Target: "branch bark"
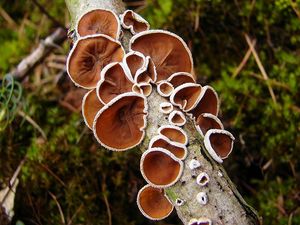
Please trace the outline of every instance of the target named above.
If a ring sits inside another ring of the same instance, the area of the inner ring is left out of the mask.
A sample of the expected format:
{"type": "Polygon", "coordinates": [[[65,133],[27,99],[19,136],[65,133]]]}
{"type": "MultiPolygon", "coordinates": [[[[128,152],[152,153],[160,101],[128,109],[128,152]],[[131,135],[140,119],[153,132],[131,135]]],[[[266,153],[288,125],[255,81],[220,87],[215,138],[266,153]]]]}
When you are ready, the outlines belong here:
{"type": "MultiPolygon", "coordinates": [[[[228,177],[223,167],[212,159],[207,152],[203,145],[203,140],[199,135],[190,119],[184,127],[189,137],[188,156],[184,162],[185,166],[183,174],[179,181],[173,186],[165,190],[169,198],[175,206],[178,216],[185,225],[193,218],[206,217],[212,220],[213,224],[235,224],[242,225],[259,224],[260,220],[257,214],[244,200],[239,193],[234,185],[228,177]],[[210,181],[208,187],[200,188],[196,183],[196,175],[204,171],[210,176],[210,181]],[[201,191],[205,191],[208,195],[209,203],[204,206],[200,205],[196,199],[196,195],[201,191]],[[196,159],[201,163],[201,167],[192,172],[187,165],[191,159],[196,159]],[[183,206],[176,206],[176,198],[184,201],[183,206]]],[[[89,10],[99,8],[110,9],[119,14],[125,10],[124,6],[121,0],[65,0],[71,15],[72,21],[70,32],[76,35],[73,31],[78,18],[89,10]]],[[[159,104],[167,100],[158,95],[155,89],[152,94],[148,97],[148,125],[146,131],[146,135],[144,140],[140,147],[141,151],[145,151],[151,138],[157,134],[157,129],[162,125],[167,125],[168,121],[164,114],[159,112],[159,104]]],[[[122,41],[128,44],[128,37],[124,36],[122,41]]],[[[72,36],[76,40],[76,36],[72,36]]]]}

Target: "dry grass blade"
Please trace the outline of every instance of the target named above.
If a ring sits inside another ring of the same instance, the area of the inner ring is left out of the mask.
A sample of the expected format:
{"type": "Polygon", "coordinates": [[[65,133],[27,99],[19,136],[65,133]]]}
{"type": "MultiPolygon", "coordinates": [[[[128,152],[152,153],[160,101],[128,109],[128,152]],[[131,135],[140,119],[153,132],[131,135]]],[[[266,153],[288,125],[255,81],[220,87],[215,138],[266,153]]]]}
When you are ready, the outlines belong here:
{"type": "Polygon", "coordinates": [[[58,201],[57,200],[56,196],[50,192],[48,192],[52,198],[55,202],[58,208],[61,218],[62,224],[66,224],[64,215],[61,207],[58,201]]]}

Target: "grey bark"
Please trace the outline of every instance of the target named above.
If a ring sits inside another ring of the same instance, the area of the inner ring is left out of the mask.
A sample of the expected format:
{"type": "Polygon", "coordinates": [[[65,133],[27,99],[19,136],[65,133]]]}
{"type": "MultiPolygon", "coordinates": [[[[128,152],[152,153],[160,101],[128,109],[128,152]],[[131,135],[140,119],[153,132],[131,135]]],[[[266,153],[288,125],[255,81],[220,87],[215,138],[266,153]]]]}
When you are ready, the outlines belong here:
{"type": "MultiPolygon", "coordinates": [[[[228,177],[223,167],[212,159],[207,152],[203,145],[203,140],[199,135],[190,119],[183,128],[187,133],[189,138],[188,157],[184,161],[184,169],[183,174],[179,181],[173,186],[166,189],[167,195],[175,206],[178,216],[185,225],[193,218],[205,217],[211,219],[214,224],[232,224],[241,225],[260,224],[260,219],[256,212],[246,203],[239,193],[234,185],[228,177]],[[196,175],[201,172],[206,172],[210,178],[209,184],[205,187],[201,187],[196,184],[196,175]],[[196,195],[201,191],[207,192],[208,198],[208,204],[204,205],[200,205],[196,200],[196,195]],[[188,164],[191,159],[196,159],[201,162],[201,167],[193,171],[189,169],[188,164]],[[175,204],[176,199],[180,199],[185,202],[181,207],[175,204]]],[[[125,10],[124,6],[121,0],[65,0],[71,15],[72,23],[71,30],[72,32],[79,17],[89,10],[99,8],[109,9],[119,14],[125,10]]],[[[148,125],[146,131],[146,135],[144,140],[140,147],[142,151],[146,150],[149,142],[152,137],[158,134],[157,129],[162,125],[169,124],[166,116],[159,112],[159,103],[169,100],[163,98],[154,90],[152,94],[148,97],[148,125]]],[[[126,35],[123,41],[128,42],[126,35]]],[[[73,37],[76,41],[76,36],[73,37]]]]}

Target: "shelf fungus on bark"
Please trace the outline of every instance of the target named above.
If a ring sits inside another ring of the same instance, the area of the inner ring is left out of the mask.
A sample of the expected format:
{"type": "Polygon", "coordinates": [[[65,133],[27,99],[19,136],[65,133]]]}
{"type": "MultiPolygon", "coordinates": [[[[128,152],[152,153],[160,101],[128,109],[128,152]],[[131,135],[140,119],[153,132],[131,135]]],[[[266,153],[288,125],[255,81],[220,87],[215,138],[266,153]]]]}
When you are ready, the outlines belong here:
{"type": "Polygon", "coordinates": [[[138,14],[134,12],[131,10],[127,10],[120,16],[121,20],[121,23],[124,29],[129,29],[133,35],[150,29],[150,26],[148,22],[138,14]]]}
{"type": "Polygon", "coordinates": [[[98,111],[104,106],[100,101],[97,96],[96,91],[96,89],[93,89],[88,92],[87,92],[83,98],[82,103],[82,113],[84,120],[85,124],[91,129],[92,129],[94,119],[98,111]]]}
{"type": "Polygon", "coordinates": [[[208,198],[206,192],[199,192],[196,197],[197,202],[202,205],[206,205],[208,201],[208,198]]]}
{"type": "Polygon", "coordinates": [[[140,168],[142,175],[147,182],[152,186],[160,188],[164,188],[169,187],[173,185],[178,181],[182,174],[183,168],[183,162],[177,158],[174,154],[167,150],[162,148],[152,148],[144,152],[141,158],[140,164],[140,168]]]}
{"type": "Polygon", "coordinates": [[[99,143],[108,149],[117,151],[121,151],[125,150],[130,149],[138,145],[143,139],[145,134],[144,130],[146,126],[147,109],[148,109],[146,98],[142,95],[131,92],[129,93],[125,93],[118,96],[112,100],[99,111],[96,116],[93,125],[93,131],[96,138],[99,143]]]}
{"type": "Polygon", "coordinates": [[[123,48],[119,42],[110,37],[106,35],[101,34],[97,35],[86,36],[79,39],[75,44],[69,54],[67,61],[67,71],[71,80],[78,86],[88,89],[92,89],[96,87],[97,83],[100,79],[100,73],[103,68],[107,65],[112,62],[121,62],[125,53],[123,48]]]}
{"type": "Polygon", "coordinates": [[[200,84],[190,83],[185,83],[175,88],[173,92],[170,97],[170,100],[173,105],[177,106],[185,112],[189,112],[191,110],[195,108],[200,100],[200,96],[202,91],[202,88],[200,84]]]}
{"type": "Polygon", "coordinates": [[[123,64],[121,63],[109,63],[101,72],[101,78],[97,85],[97,94],[100,100],[103,104],[107,104],[108,103],[113,99],[121,94],[128,92],[132,92],[133,84],[131,77],[127,74],[123,64]]]}
{"type": "Polygon", "coordinates": [[[178,126],[182,126],[186,123],[186,119],[184,114],[181,111],[175,110],[172,112],[171,112],[168,118],[170,124],[173,125],[178,126]]]}
{"type": "Polygon", "coordinates": [[[158,130],[158,133],[166,137],[171,141],[183,144],[183,145],[187,145],[188,141],[188,139],[187,135],[184,130],[176,126],[172,125],[163,125],[165,126],[161,126],[158,130]]]}
{"type": "Polygon", "coordinates": [[[189,110],[189,114],[191,114],[193,118],[197,118],[203,113],[210,113],[216,116],[218,115],[219,109],[219,100],[218,96],[216,92],[212,87],[208,86],[204,86],[201,90],[201,93],[197,101],[197,105],[190,111],[189,110]]]}
{"type": "Polygon", "coordinates": [[[228,157],[231,152],[233,148],[233,143],[235,139],[231,133],[225,130],[215,129],[211,129],[205,134],[204,139],[204,145],[208,152],[214,160],[220,163],[222,163],[224,158],[225,159],[228,157]]]}
{"type": "Polygon", "coordinates": [[[194,219],[194,218],[189,221],[188,225],[212,225],[212,221],[210,219],[203,217],[202,217],[198,219],[194,219]]]}
{"type": "Polygon", "coordinates": [[[190,73],[184,72],[177,72],[173,74],[167,79],[168,82],[172,84],[174,88],[175,88],[183,84],[188,83],[195,83],[195,81],[193,77],[190,73]]]}
{"type": "Polygon", "coordinates": [[[168,114],[172,112],[173,110],[173,105],[169,102],[163,102],[161,103],[160,104],[159,108],[160,112],[162,112],[164,114],[168,114]]]}
{"type": "Polygon", "coordinates": [[[206,172],[201,172],[197,177],[196,179],[196,183],[201,186],[204,186],[208,184],[210,180],[210,179],[207,173],[206,172]]]}
{"type": "Polygon", "coordinates": [[[151,94],[152,90],[152,85],[146,82],[143,82],[139,83],[135,83],[132,88],[133,92],[142,94],[147,97],[151,94]]]}
{"type": "Polygon", "coordinates": [[[120,22],[117,16],[113,11],[109,10],[100,9],[96,9],[90,11],[86,13],[79,19],[77,24],[76,27],[77,32],[81,37],[84,36],[96,34],[104,34],[109,36],[113,38],[114,39],[119,39],[121,28],[120,22]]]}
{"type": "Polygon", "coordinates": [[[174,89],[173,85],[166,81],[161,81],[157,86],[157,92],[163,97],[169,97],[173,91],[174,89]]]}
{"type": "Polygon", "coordinates": [[[138,193],[137,198],[137,204],[139,209],[143,215],[147,218],[151,220],[161,220],[169,216],[172,212],[174,208],[174,207],[165,194],[163,189],[153,187],[149,185],[145,185],[138,193]]]}
{"type": "Polygon", "coordinates": [[[130,41],[129,48],[131,50],[140,52],[146,56],[150,56],[154,63],[156,67],[157,73],[157,82],[163,80],[167,80],[173,73],[178,72],[186,72],[191,73],[193,70],[193,63],[191,53],[188,47],[182,38],[173,33],[167,31],[161,30],[150,30],[148,31],[144,31],[133,36],[130,41]]]}
{"type": "Polygon", "coordinates": [[[219,129],[223,130],[224,128],[222,123],[219,118],[212,114],[208,113],[204,113],[200,115],[199,115],[195,122],[196,128],[199,133],[203,138],[204,136],[208,130],[213,129],[219,129]]]}
{"type": "Polygon", "coordinates": [[[175,142],[170,141],[169,139],[162,135],[156,135],[158,136],[154,136],[150,141],[148,149],[157,148],[163,148],[169,151],[177,157],[178,159],[183,160],[186,158],[187,154],[187,147],[183,144],[182,144],[175,142]]]}

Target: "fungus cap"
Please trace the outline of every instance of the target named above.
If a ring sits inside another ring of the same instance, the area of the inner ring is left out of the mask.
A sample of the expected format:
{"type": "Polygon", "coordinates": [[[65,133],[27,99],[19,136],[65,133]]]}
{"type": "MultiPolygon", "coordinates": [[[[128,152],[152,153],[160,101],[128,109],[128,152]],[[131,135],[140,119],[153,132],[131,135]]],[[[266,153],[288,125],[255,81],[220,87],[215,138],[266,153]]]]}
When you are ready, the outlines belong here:
{"type": "Polygon", "coordinates": [[[199,192],[196,197],[197,202],[202,205],[206,205],[208,201],[208,198],[206,193],[204,192],[199,192]]]}
{"type": "Polygon", "coordinates": [[[160,104],[159,108],[160,112],[161,112],[165,114],[168,114],[172,112],[173,110],[173,105],[169,102],[163,102],[161,103],[160,104]]]}
{"type": "Polygon", "coordinates": [[[172,112],[171,112],[168,118],[170,124],[173,125],[178,126],[182,126],[186,123],[186,119],[184,114],[181,111],[175,110],[172,112]]]}
{"type": "Polygon", "coordinates": [[[134,80],[136,83],[145,82],[150,83],[155,83],[157,78],[157,75],[156,68],[153,62],[149,56],[148,55],[145,59],[145,64],[144,68],[141,68],[141,69],[136,72],[138,72],[134,79],[134,80]]]}
{"type": "Polygon", "coordinates": [[[169,187],[173,185],[178,181],[182,174],[183,168],[183,162],[177,158],[174,154],[167,150],[162,148],[152,148],[144,152],[141,158],[140,165],[140,169],[143,177],[151,186],[159,188],[164,188],[169,187]]]}
{"type": "Polygon", "coordinates": [[[188,225],[212,225],[212,221],[209,219],[204,217],[200,217],[202,218],[196,219],[194,218],[189,221],[188,225]]]}
{"type": "Polygon", "coordinates": [[[206,172],[202,172],[197,176],[196,181],[198,185],[203,186],[207,185],[209,183],[210,179],[207,173],[206,172]]]}
{"type": "Polygon", "coordinates": [[[199,161],[195,159],[192,159],[189,163],[189,168],[192,170],[199,168],[201,165],[199,161]]]}
{"type": "Polygon", "coordinates": [[[93,126],[93,131],[95,136],[99,143],[110,150],[121,151],[125,150],[130,149],[138,145],[143,140],[145,133],[147,110],[147,102],[145,96],[131,92],[119,95],[102,108],[97,114],[94,121],[93,126]]]}
{"type": "Polygon", "coordinates": [[[177,106],[185,112],[187,112],[195,108],[199,101],[199,97],[201,94],[202,88],[200,84],[190,83],[185,83],[175,88],[173,92],[170,97],[170,102],[176,106],[177,106]]]}
{"type": "Polygon", "coordinates": [[[176,126],[172,125],[163,125],[158,129],[158,133],[166,137],[170,140],[174,142],[180,143],[185,145],[188,143],[188,139],[187,135],[184,130],[176,126]]]}
{"type": "Polygon", "coordinates": [[[204,137],[204,136],[208,130],[213,129],[224,129],[223,125],[219,118],[214,115],[210,113],[204,113],[200,115],[199,115],[195,122],[197,131],[199,132],[202,137],[204,137]]]}
{"type": "Polygon", "coordinates": [[[154,63],[156,67],[157,73],[157,81],[166,80],[175,72],[186,72],[191,73],[193,70],[193,62],[191,53],[188,47],[182,38],[173,33],[167,31],[161,30],[151,30],[147,31],[144,31],[132,37],[129,48],[131,50],[138,51],[146,56],[150,56],[154,63]]]}
{"type": "Polygon", "coordinates": [[[166,81],[161,81],[157,86],[157,90],[159,94],[163,97],[169,97],[173,91],[174,89],[173,85],[170,83],[166,81]]]}
{"type": "Polygon", "coordinates": [[[144,68],[146,67],[146,59],[144,55],[139,52],[135,51],[131,51],[127,53],[123,59],[123,62],[125,66],[126,70],[128,74],[131,74],[131,80],[134,82],[136,78],[137,74],[138,74],[145,70],[144,68]]]}
{"type": "Polygon", "coordinates": [[[148,149],[156,148],[158,147],[163,148],[169,151],[177,157],[178,159],[183,160],[186,158],[187,154],[187,147],[183,144],[182,144],[175,142],[170,141],[169,139],[162,135],[158,135],[151,138],[148,149]]]}
{"type": "Polygon", "coordinates": [[[183,84],[188,83],[195,83],[195,79],[193,78],[192,74],[185,72],[177,72],[173,74],[168,78],[168,80],[167,81],[171,83],[173,86],[175,88],[183,84]]]}
{"type": "Polygon", "coordinates": [[[92,89],[96,87],[97,83],[100,79],[100,73],[103,68],[107,65],[112,62],[121,62],[124,55],[124,50],[119,42],[106,35],[101,34],[97,35],[86,36],[79,39],[73,47],[69,54],[67,61],[67,71],[70,78],[76,85],[88,89],[92,89]]]}
{"type": "Polygon", "coordinates": [[[84,120],[85,124],[91,129],[92,129],[94,119],[98,111],[104,106],[99,100],[97,96],[95,88],[86,93],[82,101],[82,113],[84,120]]]}
{"type": "Polygon", "coordinates": [[[222,163],[224,158],[225,159],[226,159],[232,151],[233,147],[233,143],[235,139],[231,133],[225,130],[215,129],[211,129],[205,134],[204,139],[204,145],[208,152],[214,160],[220,163],[222,163]]]}
{"type": "Polygon", "coordinates": [[[143,215],[147,218],[151,220],[161,220],[169,216],[172,212],[174,208],[172,204],[166,196],[163,189],[153,187],[149,185],[145,185],[138,193],[137,198],[137,204],[139,209],[143,215]]]}
{"type": "Polygon", "coordinates": [[[152,90],[152,85],[146,82],[142,82],[140,83],[135,83],[132,88],[133,91],[137,93],[140,93],[147,97],[151,94],[152,90]]]}
{"type": "Polygon", "coordinates": [[[150,25],[149,24],[146,20],[136,13],[131,10],[127,10],[120,16],[122,25],[125,29],[130,29],[130,30],[133,35],[140,32],[145,31],[150,29],[150,25]]]}
{"type": "Polygon", "coordinates": [[[82,15],[78,21],[76,28],[77,31],[80,36],[84,36],[98,34],[104,34],[109,36],[113,38],[114,39],[118,39],[121,31],[121,28],[119,20],[117,16],[114,12],[110,10],[100,9],[96,9],[88,12],[82,15]]]}

